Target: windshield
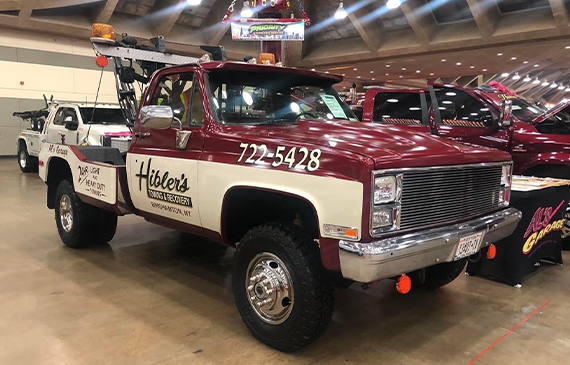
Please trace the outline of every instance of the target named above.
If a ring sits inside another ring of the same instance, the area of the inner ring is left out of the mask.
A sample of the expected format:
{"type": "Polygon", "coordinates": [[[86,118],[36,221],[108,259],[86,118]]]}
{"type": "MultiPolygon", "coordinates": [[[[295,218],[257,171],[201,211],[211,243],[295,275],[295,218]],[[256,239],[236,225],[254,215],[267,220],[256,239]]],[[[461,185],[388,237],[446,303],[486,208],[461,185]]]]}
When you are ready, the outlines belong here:
{"type": "Polygon", "coordinates": [[[294,73],[288,74],[280,72],[247,72],[232,70],[216,70],[208,74],[213,109],[219,121],[224,124],[243,125],[278,124],[295,124],[300,120],[330,120],[334,119],[359,121],[347,105],[340,98],[332,86],[331,80],[306,77],[294,73]]]}
{"type": "Polygon", "coordinates": [[[120,108],[104,108],[96,107],[94,115],[93,112],[94,108],[90,107],[81,107],[80,109],[82,116],[83,121],[88,124],[91,120],[91,124],[115,125],[125,125],[126,121],[120,108]]]}

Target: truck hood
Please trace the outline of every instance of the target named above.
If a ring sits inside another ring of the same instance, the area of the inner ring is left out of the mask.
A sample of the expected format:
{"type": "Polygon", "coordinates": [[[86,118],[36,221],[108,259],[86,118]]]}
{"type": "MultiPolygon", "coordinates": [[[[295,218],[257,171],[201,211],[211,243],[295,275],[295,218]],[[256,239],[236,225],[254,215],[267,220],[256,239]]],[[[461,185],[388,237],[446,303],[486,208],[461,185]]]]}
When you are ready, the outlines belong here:
{"type": "MultiPolygon", "coordinates": [[[[96,135],[100,136],[104,135],[123,136],[130,136],[131,134],[129,128],[124,125],[111,125],[95,124],[91,124],[90,131],[90,135],[96,135]]],[[[90,126],[85,124],[79,132],[86,133],[90,126]]]]}
{"type": "Polygon", "coordinates": [[[273,126],[249,128],[247,134],[269,137],[274,141],[294,141],[297,146],[302,146],[310,144],[324,147],[323,152],[328,151],[341,150],[355,153],[372,159],[376,169],[400,167],[421,167],[505,161],[511,160],[510,155],[504,152],[483,147],[472,147],[443,139],[439,137],[424,133],[415,133],[405,130],[398,126],[344,121],[299,121],[298,125],[288,126],[273,126]]]}
{"type": "Polygon", "coordinates": [[[544,113],[533,119],[533,124],[538,124],[543,122],[551,117],[563,112],[568,113],[570,110],[570,101],[566,101],[558,104],[544,113]]]}

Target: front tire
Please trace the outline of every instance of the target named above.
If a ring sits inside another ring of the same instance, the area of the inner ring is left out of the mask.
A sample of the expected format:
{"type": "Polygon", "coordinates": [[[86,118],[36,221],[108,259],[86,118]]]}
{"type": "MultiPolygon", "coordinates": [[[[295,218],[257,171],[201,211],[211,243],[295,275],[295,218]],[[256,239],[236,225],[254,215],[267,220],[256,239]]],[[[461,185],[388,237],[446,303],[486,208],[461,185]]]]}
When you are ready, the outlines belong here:
{"type": "Polygon", "coordinates": [[[21,171],[25,173],[28,173],[33,171],[34,170],[33,161],[34,159],[28,154],[26,146],[22,143],[20,143],[18,150],[18,163],[21,171]]]}
{"type": "Polygon", "coordinates": [[[236,249],[232,277],[232,286],[237,307],[243,321],[254,336],[262,342],[278,350],[288,352],[297,350],[316,340],[324,331],[330,322],[333,312],[334,290],[329,281],[320,259],[320,252],[312,239],[300,227],[275,223],[267,223],[254,228],[243,237],[236,249]]]}

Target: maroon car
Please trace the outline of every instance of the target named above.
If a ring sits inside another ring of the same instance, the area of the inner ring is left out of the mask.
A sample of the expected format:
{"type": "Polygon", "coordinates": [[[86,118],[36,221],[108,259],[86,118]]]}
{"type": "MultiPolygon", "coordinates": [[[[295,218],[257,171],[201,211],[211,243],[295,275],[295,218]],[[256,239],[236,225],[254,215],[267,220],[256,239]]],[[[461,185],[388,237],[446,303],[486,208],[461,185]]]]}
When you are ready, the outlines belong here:
{"type": "Polygon", "coordinates": [[[358,109],[362,104],[362,120],[368,122],[400,125],[417,133],[429,133],[465,143],[504,150],[511,153],[514,163],[514,173],[518,174],[548,177],[570,178],[570,126],[569,103],[563,103],[550,110],[546,110],[510,93],[504,93],[491,88],[463,88],[453,85],[444,85],[434,84],[425,90],[397,89],[380,88],[368,90],[363,101],[358,101],[353,108],[358,109]],[[510,128],[502,128],[498,125],[504,100],[512,102],[513,124],[510,128]]]}

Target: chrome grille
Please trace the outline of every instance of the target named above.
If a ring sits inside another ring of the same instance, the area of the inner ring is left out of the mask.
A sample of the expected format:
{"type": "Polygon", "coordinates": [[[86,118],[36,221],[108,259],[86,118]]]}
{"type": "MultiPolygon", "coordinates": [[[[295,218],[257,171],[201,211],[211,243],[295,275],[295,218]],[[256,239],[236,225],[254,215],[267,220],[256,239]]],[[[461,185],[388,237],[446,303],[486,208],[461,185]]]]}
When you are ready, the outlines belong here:
{"type": "Polygon", "coordinates": [[[483,214],[500,208],[499,201],[502,169],[501,165],[471,166],[466,167],[438,168],[432,170],[426,169],[407,171],[404,174],[402,190],[400,230],[413,229],[455,221],[483,214]]]}

